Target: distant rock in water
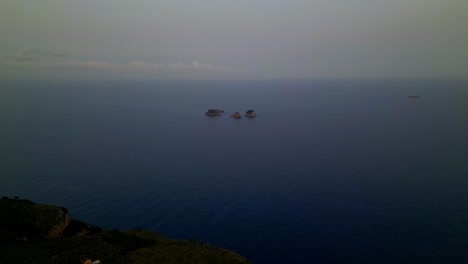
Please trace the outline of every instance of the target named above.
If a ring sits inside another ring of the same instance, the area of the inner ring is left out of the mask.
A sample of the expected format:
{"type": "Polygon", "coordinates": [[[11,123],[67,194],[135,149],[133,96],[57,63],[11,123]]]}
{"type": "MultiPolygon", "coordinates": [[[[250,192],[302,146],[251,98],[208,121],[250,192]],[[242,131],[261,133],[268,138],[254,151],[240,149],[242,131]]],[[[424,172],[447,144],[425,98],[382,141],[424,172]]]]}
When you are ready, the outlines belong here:
{"type": "Polygon", "coordinates": [[[241,118],[241,114],[238,112],[236,112],[232,114],[231,117],[233,118],[237,118],[237,119],[241,118]]]}
{"type": "Polygon", "coordinates": [[[420,97],[417,95],[408,95],[408,98],[411,98],[416,99],[420,97]]]}
{"type": "Polygon", "coordinates": [[[220,109],[208,109],[206,113],[205,111],[205,115],[210,116],[221,116],[222,113],[224,113],[224,110],[220,109]]]}
{"type": "Polygon", "coordinates": [[[245,116],[250,117],[255,117],[256,116],[256,112],[255,114],[254,110],[248,110],[245,114],[245,116]]]}
{"type": "Polygon", "coordinates": [[[107,264],[136,264],[157,263],[161,264],[184,263],[222,263],[243,264],[251,262],[236,253],[201,242],[194,240],[171,240],[157,233],[140,229],[120,231],[115,229],[107,230],[91,226],[78,220],[70,219],[69,210],[63,207],[36,203],[26,200],[3,197],[0,201],[0,263],[48,263],[52,264],[65,263],[77,263],[96,264],[100,263],[107,264]]]}

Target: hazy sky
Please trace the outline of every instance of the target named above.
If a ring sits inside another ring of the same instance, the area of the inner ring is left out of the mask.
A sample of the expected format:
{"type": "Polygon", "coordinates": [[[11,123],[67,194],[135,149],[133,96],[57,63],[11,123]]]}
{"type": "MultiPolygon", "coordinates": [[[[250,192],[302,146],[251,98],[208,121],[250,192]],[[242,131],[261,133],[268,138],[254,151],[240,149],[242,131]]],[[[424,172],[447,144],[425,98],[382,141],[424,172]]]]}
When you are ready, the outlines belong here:
{"type": "Polygon", "coordinates": [[[468,0],[219,0],[2,0],[0,4],[0,79],[21,78],[77,78],[81,79],[104,78],[181,78],[185,79],[288,78],[468,78],[468,0]]]}

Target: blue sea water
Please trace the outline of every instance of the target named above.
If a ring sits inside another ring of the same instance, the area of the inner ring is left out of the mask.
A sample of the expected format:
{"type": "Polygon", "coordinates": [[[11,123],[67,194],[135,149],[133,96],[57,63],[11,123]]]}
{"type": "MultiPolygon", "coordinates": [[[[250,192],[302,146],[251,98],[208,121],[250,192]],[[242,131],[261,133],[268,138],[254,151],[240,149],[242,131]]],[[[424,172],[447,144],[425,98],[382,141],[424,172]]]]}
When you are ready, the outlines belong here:
{"type": "Polygon", "coordinates": [[[160,232],[171,238],[200,240],[233,250],[259,263],[468,263],[468,82],[464,81],[340,81],[75,81],[0,82],[0,196],[12,196],[68,207],[73,217],[107,228],[145,228],[160,232]],[[254,119],[233,119],[228,116],[235,111],[243,112],[253,108],[259,115],[254,119]],[[224,108],[225,116],[211,118],[203,115],[207,108],[224,108]],[[420,99],[409,99],[408,94],[420,94],[420,99]]]}

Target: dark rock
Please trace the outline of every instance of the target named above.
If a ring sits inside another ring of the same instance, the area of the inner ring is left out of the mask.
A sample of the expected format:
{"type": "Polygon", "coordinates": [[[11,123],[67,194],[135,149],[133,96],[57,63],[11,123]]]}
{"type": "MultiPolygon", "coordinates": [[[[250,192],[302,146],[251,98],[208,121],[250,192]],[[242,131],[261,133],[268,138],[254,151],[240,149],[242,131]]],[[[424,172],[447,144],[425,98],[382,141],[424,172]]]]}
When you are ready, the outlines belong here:
{"type": "Polygon", "coordinates": [[[224,110],[220,109],[208,109],[206,113],[205,111],[205,115],[210,116],[221,116],[222,113],[224,113],[224,110]]]}
{"type": "Polygon", "coordinates": [[[245,114],[245,116],[250,117],[255,117],[256,116],[256,112],[255,114],[254,110],[248,110],[245,114]]]}
{"type": "Polygon", "coordinates": [[[92,226],[82,221],[74,219],[71,219],[69,224],[63,231],[62,237],[65,238],[76,237],[80,237],[88,235],[92,235],[101,232],[102,230],[100,227],[92,226]]]}
{"type": "Polygon", "coordinates": [[[241,116],[239,112],[236,112],[232,114],[231,117],[234,118],[241,118],[241,116]]]}

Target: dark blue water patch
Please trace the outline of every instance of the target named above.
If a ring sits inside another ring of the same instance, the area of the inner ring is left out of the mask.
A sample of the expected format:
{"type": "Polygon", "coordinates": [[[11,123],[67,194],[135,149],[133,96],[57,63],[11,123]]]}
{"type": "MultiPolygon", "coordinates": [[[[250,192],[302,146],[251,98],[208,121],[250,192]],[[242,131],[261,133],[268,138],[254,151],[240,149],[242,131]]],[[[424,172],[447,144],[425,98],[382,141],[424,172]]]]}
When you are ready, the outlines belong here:
{"type": "Polygon", "coordinates": [[[1,83],[0,96],[0,194],[27,198],[40,202],[68,206],[74,217],[109,228],[146,228],[164,233],[169,237],[199,239],[234,250],[260,263],[463,263],[468,257],[467,189],[468,185],[468,95],[466,82],[355,81],[149,82],[71,82],[1,83]],[[254,108],[258,115],[255,119],[230,119],[230,112],[243,112],[254,108]],[[203,113],[211,107],[225,108],[226,115],[214,118],[205,117],[203,113]],[[407,94],[419,94],[420,99],[408,99],[407,94]]]}

